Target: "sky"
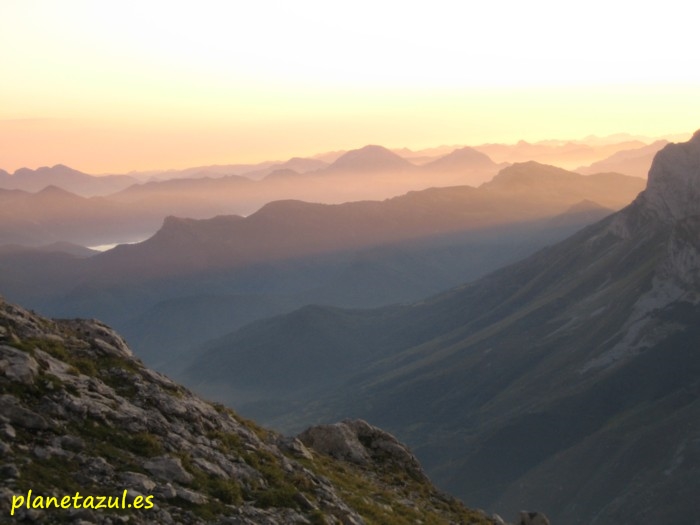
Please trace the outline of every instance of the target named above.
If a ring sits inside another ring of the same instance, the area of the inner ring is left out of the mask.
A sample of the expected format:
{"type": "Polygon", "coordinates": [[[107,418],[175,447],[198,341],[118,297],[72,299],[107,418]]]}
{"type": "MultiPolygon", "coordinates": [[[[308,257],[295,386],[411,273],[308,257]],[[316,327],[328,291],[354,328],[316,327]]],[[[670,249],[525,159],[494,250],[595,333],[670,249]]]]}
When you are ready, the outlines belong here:
{"type": "Polygon", "coordinates": [[[700,73],[695,46],[700,5],[681,0],[659,3],[606,0],[581,2],[504,0],[405,2],[381,0],[330,1],[104,0],[1,0],[0,17],[0,169],[65,164],[89,173],[113,173],[281,159],[376,144],[417,149],[436,146],[579,138],[623,132],[651,136],[691,132],[700,127],[700,73]]]}

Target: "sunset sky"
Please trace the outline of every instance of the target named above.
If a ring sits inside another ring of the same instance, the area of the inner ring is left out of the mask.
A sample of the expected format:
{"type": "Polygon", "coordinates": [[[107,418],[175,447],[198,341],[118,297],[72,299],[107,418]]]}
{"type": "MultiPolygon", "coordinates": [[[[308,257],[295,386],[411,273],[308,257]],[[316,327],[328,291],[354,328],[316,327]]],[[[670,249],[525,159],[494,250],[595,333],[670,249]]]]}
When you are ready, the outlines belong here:
{"type": "Polygon", "coordinates": [[[417,149],[432,146],[556,138],[572,139],[623,132],[652,136],[691,132],[700,127],[700,71],[697,58],[697,23],[700,7],[684,0],[668,0],[662,4],[604,0],[571,3],[551,0],[478,2],[435,0],[430,2],[366,1],[182,1],[2,0],[0,12],[0,168],[5,170],[63,163],[90,173],[121,172],[279,159],[376,144],[417,149]]]}

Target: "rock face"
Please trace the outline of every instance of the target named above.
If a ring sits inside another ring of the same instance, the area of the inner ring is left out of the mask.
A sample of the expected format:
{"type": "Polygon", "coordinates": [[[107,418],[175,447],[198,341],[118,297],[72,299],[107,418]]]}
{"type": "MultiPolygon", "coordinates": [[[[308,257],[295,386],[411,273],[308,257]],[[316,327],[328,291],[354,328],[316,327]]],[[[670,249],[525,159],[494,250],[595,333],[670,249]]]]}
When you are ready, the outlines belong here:
{"type": "Polygon", "coordinates": [[[689,142],[666,145],[655,157],[650,170],[647,188],[643,194],[643,199],[650,208],[656,211],[661,219],[670,222],[676,221],[700,214],[700,131],[697,131],[689,142]]]}
{"type": "Polygon", "coordinates": [[[240,418],[232,410],[206,402],[164,376],[142,366],[119,335],[100,322],[84,320],[58,321],[49,320],[0,300],[0,501],[4,523],[15,497],[26,496],[31,489],[34,498],[66,495],[121,496],[126,489],[125,502],[136,504],[138,498],[152,497],[153,508],[114,510],[89,508],[69,509],[17,506],[11,519],[45,523],[176,523],[269,524],[341,524],[388,523],[400,515],[403,523],[495,523],[491,519],[438,492],[428,481],[412,454],[392,436],[364,422],[354,421],[307,431],[311,451],[298,439],[285,438],[240,418]],[[309,436],[327,436],[317,440],[309,436]]]}

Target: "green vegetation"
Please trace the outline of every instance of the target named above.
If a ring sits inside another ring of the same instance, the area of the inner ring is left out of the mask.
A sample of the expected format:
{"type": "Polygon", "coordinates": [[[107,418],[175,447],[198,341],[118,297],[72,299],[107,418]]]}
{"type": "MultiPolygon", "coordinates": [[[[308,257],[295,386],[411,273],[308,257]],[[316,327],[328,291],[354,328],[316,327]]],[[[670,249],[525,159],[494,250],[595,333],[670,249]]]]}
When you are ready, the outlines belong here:
{"type": "Polygon", "coordinates": [[[207,505],[196,505],[180,500],[182,506],[190,510],[201,519],[212,519],[226,512],[226,505],[241,505],[244,499],[242,488],[235,480],[222,478],[210,475],[194,465],[191,457],[186,453],[178,454],[183,466],[193,477],[190,487],[208,497],[207,505]]]}
{"type": "Polygon", "coordinates": [[[345,501],[362,516],[369,525],[412,525],[416,523],[423,523],[427,525],[445,524],[444,511],[460,518],[459,523],[479,525],[493,523],[488,518],[463,506],[459,501],[436,492],[434,488],[428,484],[414,479],[404,472],[393,470],[369,470],[322,455],[316,454],[314,461],[302,460],[305,466],[331,481],[345,501]]]}
{"type": "Polygon", "coordinates": [[[109,425],[101,424],[93,420],[82,425],[74,424],[69,427],[72,433],[81,437],[86,441],[86,448],[93,454],[115,462],[125,470],[143,471],[140,458],[154,457],[163,453],[163,448],[159,436],[146,432],[131,434],[109,425]]]}
{"type": "Polygon", "coordinates": [[[66,473],[77,472],[80,470],[80,466],[76,460],[56,456],[52,456],[48,458],[40,460],[27,460],[26,464],[22,466],[21,474],[18,480],[18,488],[22,491],[32,490],[35,494],[50,492],[56,487],[60,487],[68,494],[80,491],[84,492],[90,488],[78,483],[70,476],[66,473]]]}

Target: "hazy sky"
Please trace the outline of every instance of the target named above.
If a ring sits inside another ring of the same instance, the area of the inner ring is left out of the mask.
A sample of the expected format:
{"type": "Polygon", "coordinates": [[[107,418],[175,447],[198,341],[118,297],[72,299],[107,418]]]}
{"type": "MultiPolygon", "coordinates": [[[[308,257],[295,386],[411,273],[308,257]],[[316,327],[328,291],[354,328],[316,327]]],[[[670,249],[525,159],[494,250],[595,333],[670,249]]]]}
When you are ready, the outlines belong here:
{"type": "Polygon", "coordinates": [[[697,57],[697,23],[700,7],[685,0],[667,0],[662,3],[602,0],[572,3],[552,0],[509,1],[297,1],[1,0],[0,5],[0,166],[4,170],[62,163],[93,173],[279,159],[377,143],[392,147],[420,148],[441,145],[580,137],[625,132],[652,136],[700,129],[700,69],[697,57]]]}

